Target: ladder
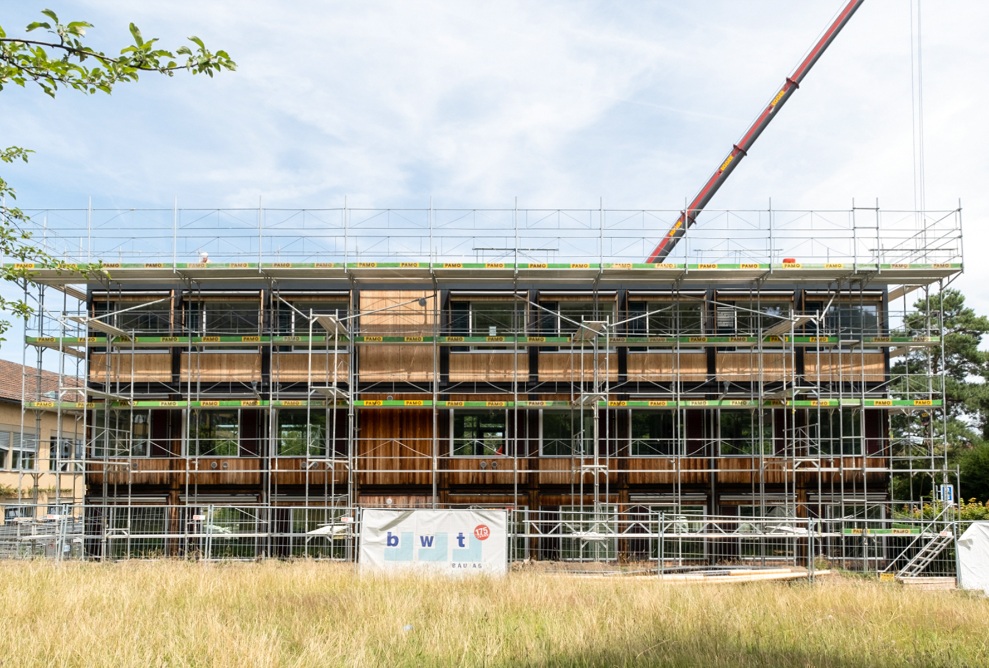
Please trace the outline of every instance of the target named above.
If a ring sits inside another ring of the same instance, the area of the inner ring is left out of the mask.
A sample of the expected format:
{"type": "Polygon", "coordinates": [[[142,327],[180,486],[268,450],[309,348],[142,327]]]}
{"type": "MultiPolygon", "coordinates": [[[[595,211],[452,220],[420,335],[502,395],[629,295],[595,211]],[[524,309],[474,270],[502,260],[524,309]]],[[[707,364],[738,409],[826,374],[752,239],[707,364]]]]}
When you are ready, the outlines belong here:
{"type": "Polygon", "coordinates": [[[954,536],[952,530],[942,530],[934,537],[915,555],[903,566],[897,574],[897,578],[907,578],[919,576],[928,565],[949,545],[953,544],[954,536]]]}

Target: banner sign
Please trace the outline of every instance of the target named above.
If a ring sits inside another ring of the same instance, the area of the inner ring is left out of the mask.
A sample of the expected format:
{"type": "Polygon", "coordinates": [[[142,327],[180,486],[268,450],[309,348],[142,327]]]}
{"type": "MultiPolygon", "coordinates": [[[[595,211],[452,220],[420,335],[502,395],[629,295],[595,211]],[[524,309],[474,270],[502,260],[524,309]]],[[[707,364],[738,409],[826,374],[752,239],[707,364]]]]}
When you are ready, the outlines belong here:
{"type": "Polygon", "coordinates": [[[422,572],[452,574],[482,573],[490,575],[505,575],[507,571],[507,512],[503,510],[409,510],[363,509],[361,522],[359,563],[361,572],[392,572],[406,570],[422,572]]]}

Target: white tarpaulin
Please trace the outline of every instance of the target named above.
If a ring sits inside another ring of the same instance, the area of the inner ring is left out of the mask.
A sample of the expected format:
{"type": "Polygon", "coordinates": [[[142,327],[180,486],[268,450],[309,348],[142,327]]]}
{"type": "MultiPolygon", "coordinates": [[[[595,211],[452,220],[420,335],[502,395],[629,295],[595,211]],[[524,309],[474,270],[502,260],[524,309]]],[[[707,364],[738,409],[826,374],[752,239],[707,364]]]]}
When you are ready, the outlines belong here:
{"type": "Polygon", "coordinates": [[[975,590],[982,590],[989,596],[989,521],[976,521],[971,524],[957,541],[959,577],[959,585],[962,589],[975,590]]]}
{"type": "Polygon", "coordinates": [[[482,573],[492,575],[503,575],[507,573],[507,512],[502,510],[406,510],[364,509],[361,523],[359,561],[361,572],[388,572],[413,569],[419,571],[449,574],[482,573]]]}

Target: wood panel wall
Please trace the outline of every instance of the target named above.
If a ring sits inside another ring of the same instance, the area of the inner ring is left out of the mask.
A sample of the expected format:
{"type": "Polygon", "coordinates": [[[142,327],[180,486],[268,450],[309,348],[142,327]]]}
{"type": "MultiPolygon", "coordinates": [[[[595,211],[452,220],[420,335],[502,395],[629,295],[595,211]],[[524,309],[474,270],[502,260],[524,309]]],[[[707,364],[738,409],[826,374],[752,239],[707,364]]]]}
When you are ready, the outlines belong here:
{"type": "Polygon", "coordinates": [[[105,483],[111,485],[156,485],[165,486],[184,483],[186,460],[159,458],[147,458],[145,459],[110,459],[104,464],[103,460],[97,460],[87,463],[86,482],[90,485],[101,485],[105,483]]]}
{"type": "Polygon", "coordinates": [[[90,358],[89,367],[90,380],[94,382],[109,383],[122,382],[170,382],[172,377],[170,353],[144,353],[116,352],[109,355],[105,353],[92,353],[90,358]]]}
{"type": "Polygon", "coordinates": [[[441,466],[444,470],[441,480],[448,485],[473,485],[477,486],[523,484],[528,481],[528,460],[508,457],[461,458],[444,458],[441,462],[441,466]]]}
{"type": "MultiPolygon", "coordinates": [[[[423,290],[374,290],[360,292],[360,309],[362,313],[359,323],[360,333],[369,336],[428,336],[435,333],[436,315],[434,311],[436,305],[432,292],[423,290]],[[424,306],[415,303],[416,299],[427,299],[424,306]]],[[[370,344],[358,346],[358,371],[361,382],[397,381],[402,382],[427,382],[433,379],[433,347],[428,345],[397,345],[370,344]]]]}
{"type": "Polygon", "coordinates": [[[307,469],[307,459],[303,457],[279,457],[272,460],[272,481],[278,485],[290,485],[303,486],[307,485],[320,486],[333,484],[347,484],[347,472],[346,467],[342,465],[346,460],[338,461],[335,467],[330,468],[321,461],[313,461],[311,467],[307,469]]]}
{"type": "Polygon", "coordinates": [[[718,469],[717,482],[728,484],[751,484],[760,480],[760,469],[762,469],[762,479],[768,484],[783,484],[789,476],[787,462],[783,458],[771,457],[765,457],[761,463],[759,457],[723,457],[716,460],[716,465],[718,469]]]}
{"type": "Polygon", "coordinates": [[[703,381],[707,379],[707,355],[703,352],[682,353],[678,355],[672,352],[657,352],[629,351],[627,359],[628,369],[628,380],[633,381],[659,381],[680,379],[690,381],[703,381]]]}
{"type": "MultiPolygon", "coordinates": [[[[306,382],[309,378],[309,354],[305,352],[276,352],[272,353],[271,366],[271,382],[306,382]]],[[[326,352],[312,352],[312,380],[314,384],[331,384],[333,380],[333,363],[334,355],[332,351],[326,352]]],[[[348,382],[349,353],[338,352],[336,356],[336,376],[338,384],[348,382]]]]}
{"type": "Polygon", "coordinates": [[[229,457],[225,458],[197,458],[188,460],[188,483],[194,485],[235,485],[240,486],[259,485],[261,480],[261,471],[265,466],[265,462],[262,458],[254,457],[229,457]]]}
{"type": "Polygon", "coordinates": [[[390,486],[407,485],[429,485],[432,481],[432,411],[416,409],[368,409],[358,413],[359,440],[358,445],[358,462],[359,480],[361,484],[390,486]]]}
{"type": "Polygon", "coordinates": [[[783,353],[759,353],[754,350],[746,352],[716,352],[716,380],[722,380],[748,382],[757,382],[760,378],[760,367],[763,381],[775,381],[782,380],[787,377],[787,368],[793,360],[783,353]]]}
{"type": "Polygon", "coordinates": [[[406,345],[368,344],[358,346],[358,377],[361,382],[432,382],[434,362],[432,345],[406,345]]]}
{"type": "Polygon", "coordinates": [[[517,359],[513,352],[450,352],[449,379],[453,382],[468,382],[472,381],[487,382],[511,382],[514,378],[521,382],[526,382],[529,378],[529,352],[520,349],[517,359]]]}
{"type": "Polygon", "coordinates": [[[805,354],[805,374],[808,380],[814,382],[836,382],[840,379],[846,382],[855,382],[863,379],[867,381],[885,381],[885,366],[883,352],[847,352],[841,353],[831,352],[818,354],[809,350],[805,354]]]}
{"type": "Polygon", "coordinates": [[[261,353],[253,352],[233,353],[207,352],[189,353],[181,353],[180,380],[184,382],[200,380],[210,382],[239,381],[254,382],[261,382],[261,353]]]}
{"type": "Polygon", "coordinates": [[[419,290],[369,290],[360,292],[360,310],[362,314],[359,319],[360,333],[366,335],[389,335],[422,336],[430,335],[434,332],[435,318],[434,309],[436,305],[431,291],[419,290]],[[418,299],[426,299],[424,307],[414,302],[418,299]]]}
{"type": "Polygon", "coordinates": [[[647,457],[649,458],[629,458],[622,463],[627,468],[626,480],[629,485],[675,484],[678,479],[684,484],[706,484],[710,479],[707,470],[710,466],[708,458],[699,458],[647,457]]]}
{"type": "MultiPolygon", "coordinates": [[[[534,468],[538,469],[538,483],[544,485],[567,485],[580,483],[583,476],[584,485],[593,485],[594,475],[589,472],[581,473],[581,460],[567,457],[545,457],[534,460],[534,468]]],[[[618,460],[614,458],[607,460],[602,457],[598,463],[609,465],[609,475],[613,480],[619,467],[618,460]]],[[[584,457],[583,464],[593,464],[593,458],[584,457]]],[[[602,485],[605,480],[601,479],[602,485]]]]}
{"type": "MultiPolygon", "coordinates": [[[[539,366],[538,380],[542,382],[551,381],[592,381],[594,374],[594,356],[592,352],[580,353],[572,353],[568,351],[559,351],[555,352],[539,352],[539,366]]],[[[604,380],[605,375],[610,382],[618,381],[618,362],[616,353],[599,353],[598,358],[598,371],[600,380],[604,380]]]]}

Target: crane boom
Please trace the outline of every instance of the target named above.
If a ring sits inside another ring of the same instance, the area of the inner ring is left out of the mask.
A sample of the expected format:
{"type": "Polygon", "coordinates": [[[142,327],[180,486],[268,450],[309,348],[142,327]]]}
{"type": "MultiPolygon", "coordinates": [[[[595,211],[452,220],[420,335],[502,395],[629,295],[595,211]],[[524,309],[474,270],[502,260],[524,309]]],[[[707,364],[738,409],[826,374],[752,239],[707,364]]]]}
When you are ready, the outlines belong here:
{"type": "Polygon", "coordinates": [[[719,166],[646,260],[647,264],[663,262],[689,227],[693,225],[697,217],[728,177],[788,99],[799,86],[802,80],[847,23],[856,10],[863,4],[864,0],[850,0],[837,16],[801,63],[785,81],[783,85],[719,166]]]}

